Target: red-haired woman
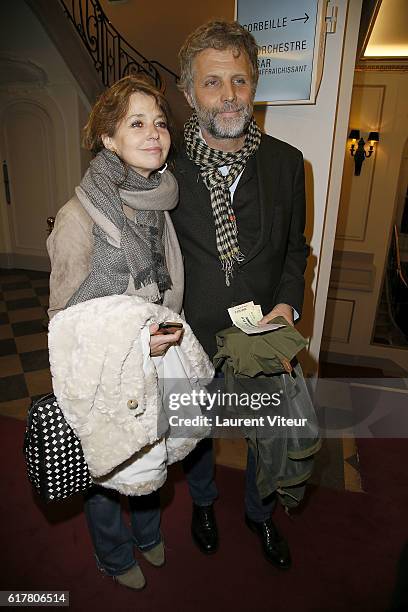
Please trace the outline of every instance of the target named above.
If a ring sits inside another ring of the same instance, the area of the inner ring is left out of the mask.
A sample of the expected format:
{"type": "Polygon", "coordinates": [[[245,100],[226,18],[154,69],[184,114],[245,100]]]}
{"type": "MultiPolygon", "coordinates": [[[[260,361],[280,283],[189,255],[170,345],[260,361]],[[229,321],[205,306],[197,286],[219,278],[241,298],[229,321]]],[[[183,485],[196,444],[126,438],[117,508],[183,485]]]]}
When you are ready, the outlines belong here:
{"type": "MultiPolygon", "coordinates": [[[[165,166],[171,143],[168,106],[162,94],[146,82],[134,76],[127,76],[104,92],[92,110],[85,132],[84,143],[95,155],[74,196],[59,212],[47,244],[52,266],[50,281],[50,318],[61,309],[95,298],[119,294],[137,295],[147,301],[165,305],[175,312],[180,312],[183,289],[183,272],[181,254],[168,211],[176,206],[178,195],[177,182],[165,166]]],[[[128,496],[132,528],[126,526],[121,513],[119,494],[96,486],[86,497],[85,511],[98,565],[106,574],[114,576],[119,583],[134,589],[144,588],[145,578],[134,556],[134,546],[138,547],[145,558],[156,567],[164,564],[164,549],[160,531],[160,510],[158,492],[140,496],[128,496]]],[[[165,335],[155,335],[158,325],[151,325],[151,356],[162,356],[169,346],[180,341],[181,331],[165,335]]]]}

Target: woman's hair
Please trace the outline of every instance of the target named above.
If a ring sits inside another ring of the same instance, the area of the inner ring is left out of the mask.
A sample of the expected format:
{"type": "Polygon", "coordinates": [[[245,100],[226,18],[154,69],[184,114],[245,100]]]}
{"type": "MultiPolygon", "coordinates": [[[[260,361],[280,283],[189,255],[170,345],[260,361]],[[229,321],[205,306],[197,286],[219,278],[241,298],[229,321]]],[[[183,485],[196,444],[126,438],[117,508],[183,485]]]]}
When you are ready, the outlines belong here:
{"type": "Polygon", "coordinates": [[[113,137],[118,126],[125,116],[128,110],[131,96],[134,92],[146,94],[154,98],[158,107],[165,116],[170,134],[172,136],[173,127],[171,114],[169,106],[163,94],[148,81],[139,76],[130,75],[124,77],[116,82],[102,93],[93,107],[87,123],[83,130],[83,146],[96,154],[104,148],[102,140],[102,136],[106,136],[113,137]]]}
{"type": "Polygon", "coordinates": [[[259,76],[258,61],[258,47],[253,36],[237,22],[217,21],[211,21],[199,27],[189,35],[181,48],[179,53],[180,69],[181,72],[179,86],[180,90],[188,93],[192,93],[193,81],[193,60],[198,53],[209,48],[220,50],[233,49],[238,55],[244,51],[247,55],[251,66],[252,86],[253,93],[255,92],[259,76]]]}

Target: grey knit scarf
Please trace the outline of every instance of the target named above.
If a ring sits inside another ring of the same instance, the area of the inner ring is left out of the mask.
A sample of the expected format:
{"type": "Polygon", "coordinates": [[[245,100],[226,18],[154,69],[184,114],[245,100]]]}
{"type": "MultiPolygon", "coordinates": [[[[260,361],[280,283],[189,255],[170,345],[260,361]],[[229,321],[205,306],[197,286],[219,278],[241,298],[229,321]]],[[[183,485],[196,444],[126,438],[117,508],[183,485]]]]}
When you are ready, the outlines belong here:
{"type": "Polygon", "coordinates": [[[247,129],[244,145],[238,152],[224,152],[210,148],[200,137],[197,115],[194,113],[184,127],[184,136],[187,155],[194,163],[200,167],[200,173],[207,188],[210,192],[211,203],[215,226],[217,248],[222,268],[225,273],[226,286],[230,286],[230,278],[233,272],[234,264],[244,261],[244,256],[240,251],[238,243],[238,233],[235,215],[231,204],[230,187],[244,168],[248,158],[255,153],[259,146],[261,138],[261,133],[253,117],[247,129]],[[223,166],[230,166],[228,174],[224,177],[218,169],[223,166]]]}
{"type": "Polygon", "coordinates": [[[143,296],[147,301],[160,302],[164,292],[171,287],[171,281],[166,264],[163,245],[164,211],[173,209],[177,205],[178,189],[175,178],[167,170],[163,173],[155,172],[148,180],[123,164],[116,154],[104,148],[91,162],[89,167],[76,191],[78,198],[93,220],[94,247],[90,273],[67,303],[67,307],[87,300],[108,295],[121,294],[126,292],[132,279],[136,290],[148,288],[143,296]],[[134,220],[128,218],[123,211],[123,203],[135,210],[134,220]]]}

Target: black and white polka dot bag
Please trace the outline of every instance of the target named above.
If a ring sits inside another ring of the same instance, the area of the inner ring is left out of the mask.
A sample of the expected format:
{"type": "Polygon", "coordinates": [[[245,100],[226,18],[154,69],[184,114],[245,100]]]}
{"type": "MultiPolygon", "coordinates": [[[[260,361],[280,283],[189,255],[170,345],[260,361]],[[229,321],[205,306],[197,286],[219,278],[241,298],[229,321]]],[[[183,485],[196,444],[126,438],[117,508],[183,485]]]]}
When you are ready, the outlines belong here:
{"type": "Polygon", "coordinates": [[[25,457],[28,476],[29,480],[42,499],[47,502],[61,500],[87,489],[93,485],[79,440],[65,419],[54,395],[50,394],[33,403],[28,413],[28,417],[23,450],[25,457]]]}

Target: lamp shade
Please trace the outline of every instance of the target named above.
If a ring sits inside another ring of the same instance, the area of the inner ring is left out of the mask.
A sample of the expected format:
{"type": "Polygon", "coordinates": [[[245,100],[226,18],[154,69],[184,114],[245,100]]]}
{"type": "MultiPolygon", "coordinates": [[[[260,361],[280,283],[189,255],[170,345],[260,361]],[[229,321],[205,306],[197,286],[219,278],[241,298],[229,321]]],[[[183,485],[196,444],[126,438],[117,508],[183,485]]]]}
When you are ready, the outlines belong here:
{"type": "Polygon", "coordinates": [[[352,129],[349,134],[349,139],[358,140],[360,139],[360,130],[356,129],[352,129]]]}
{"type": "Polygon", "coordinates": [[[370,132],[368,136],[368,141],[377,142],[379,142],[379,132],[370,132]]]}

